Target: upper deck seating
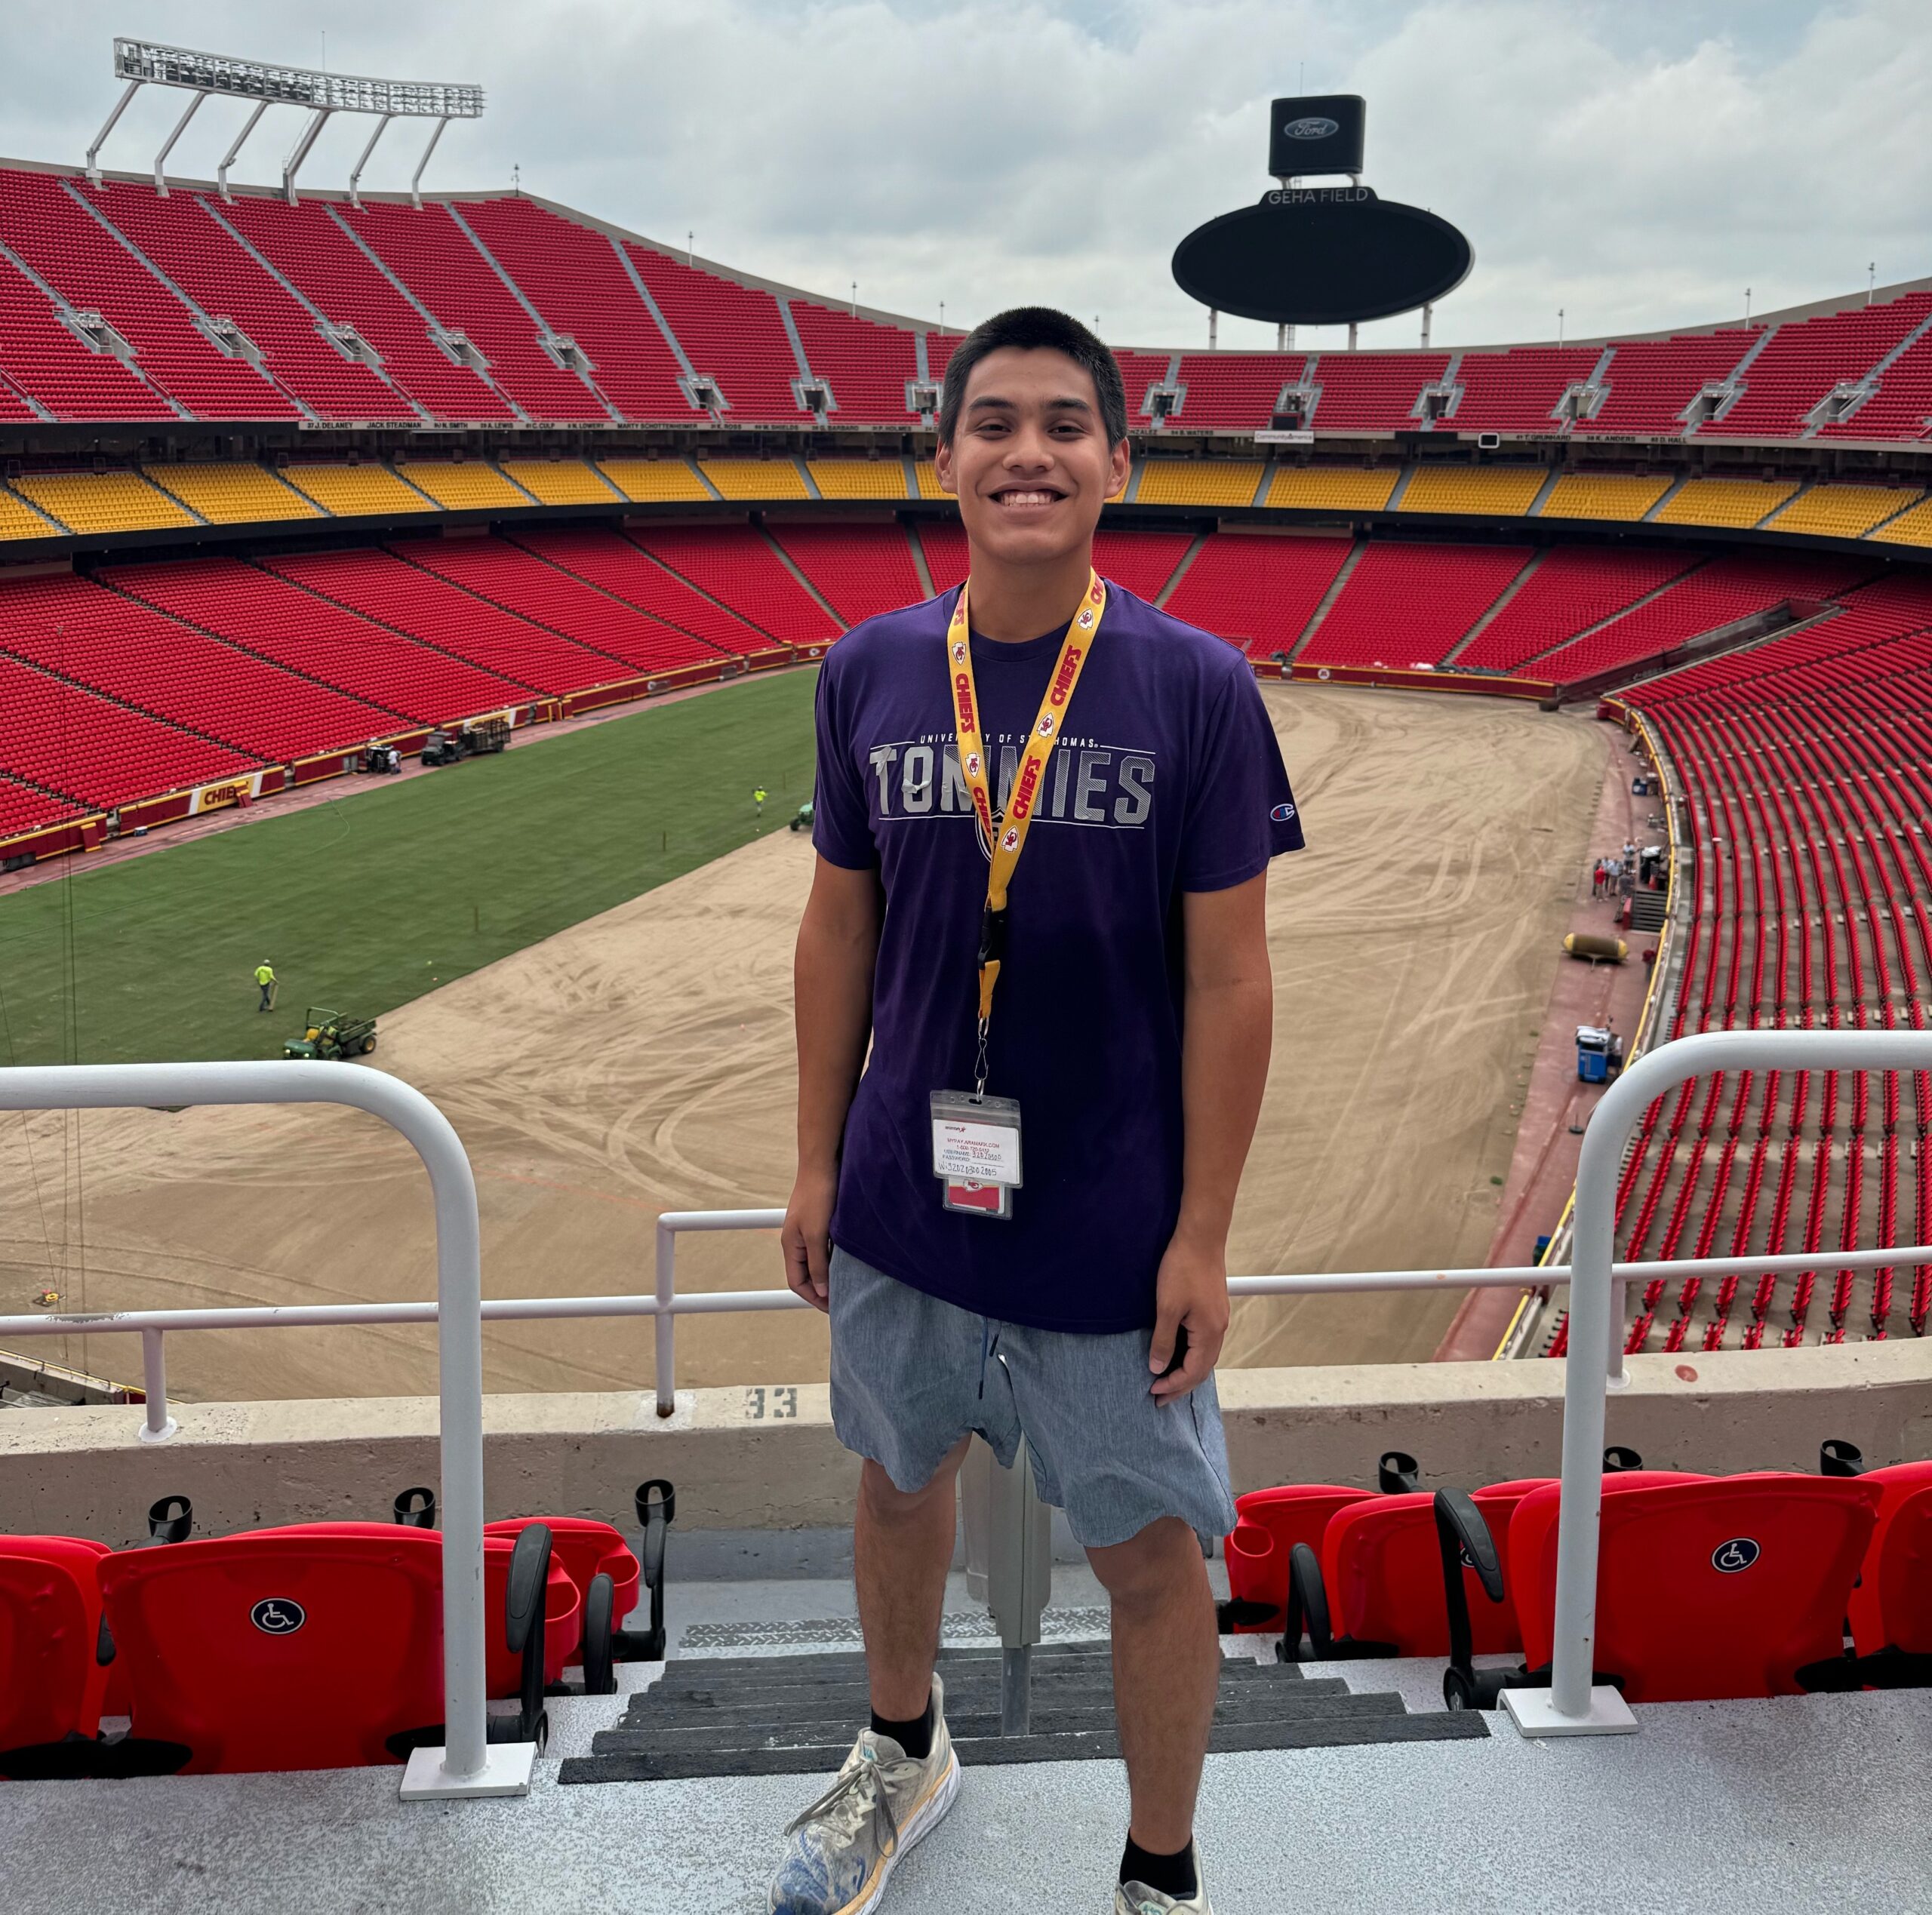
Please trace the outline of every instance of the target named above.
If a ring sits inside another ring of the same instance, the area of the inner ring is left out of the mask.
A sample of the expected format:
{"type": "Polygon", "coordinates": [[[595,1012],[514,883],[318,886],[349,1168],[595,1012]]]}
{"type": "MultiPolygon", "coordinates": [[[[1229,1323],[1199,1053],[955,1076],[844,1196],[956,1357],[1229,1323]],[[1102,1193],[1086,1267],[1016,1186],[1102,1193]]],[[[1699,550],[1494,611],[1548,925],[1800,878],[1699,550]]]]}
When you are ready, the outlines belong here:
{"type": "Polygon", "coordinates": [[[1598,347],[1518,346],[1497,352],[1464,352],[1458,363],[1454,379],[1461,394],[1449,419],[1438,426],[1460,433],[1484,432],[1549,435],[1561,429],[1558,405],[1566,390],[1586,380],[1601,355],[1598,347]]]}
{"type": "MultiPolygon", "coordinates": [[[[1223,430],[1249,432],[1269,426],[1284,389],[1301,383],[1307,361],[1301,353],[1218,352],[1182,355],[1177,383],[1183,389],[1182,404],[1172,417],[1177,426],[1189,431],[1223,430]]],[[[1136,403],[1130,400],[1130,421],[1135,423],[1136,403]]]]}
{"type": "Polygon", "coordinates": [[[0,169],[0,238],[73,309],[97,312],[133,350],[144,377],[198,420],[293,422],[303,416],[292,401],[248,360],[225,355],[197,326],[183,301],[88,209],[106,189],[75,186],[54,175],[0,169]]]}
{"type": "Polygon", "coordinates": [[[279,196],[244,191],[220,209],[220,217],[234,228],[333,325],[347,327],[381,358],[386,377],[438,423],[507,423],[515,417],[512,407],[481,372],[453,357],[431,337],[432,321],[396,278],[338,221],[332,207],[307,199],[291,207],[279,196]]]}
{"type": "Polygon", "coordinates": [[[650,290],[697,374],[716,381],[725,402],[728,420],[734,426],[764,423],[798,425],[807,417],[793,386],[801,372],[773,294],[691,266],[647,246],[626,241],[622,248],[650,290]]]}
{"type": "Polygon", "coordinates": [[[1574,436],[1679,438],[1687,429],[1687,414],[1706,387],[1722,383],[1761,335],[1746,329],[1729,329],[1687,337],[1617,343],[1599,383],[1607,388],[1607,395],[1592,417],[1575,422],[1574,436]]]}
{"type": "Polygon", "coordinates": [[[259,356],[260,369],[282,392],[319,419],[358,423],[420,424],[418,411],[375,368],[346,357],[319,334],[312,315],[274,274],[260,265],[198,195],[177,192],[164,201],[146,183],[106,182],[93,195],[98,210],[212,319],[232,319],[259,356]]]}
{"type": "Polygon", "coordinates": [[[636,290],[611,238],[515,194],[485,199],[463,199],[459,207],[465,222],[558,334],[570,338],[586,356],[597,389],[628,420],[641,422],[687,420],[696,414],[678,383],[680,370],[671,348],[636,290]]]}
{"type": "Polygon", "coordinates": [[[1416,429],[1417,407],[1423,388],[1439,382],[1451,362],[1449,353],[1432,352],[1327,353],[1311,359],[1306,377],[1319,392],[1309,425],[1319,432],[1349,431],[1379,434],[1416,429]]]}
{"type": "Polygon", "coordinates": [[[913,330],[859,317],[801,298],[786,303],[813,374],[829,383],[834,408],[830,416],[835,424],[872,424],[903,428],[916,424],[918,416],[908,407],[907,389],[918,378],[917,335],[913,330]]]}
{"type": "Polygon", "coordinates": [[[1805,432],[1814,410],[1840,385],[1860,380],[1914,330],[1932,310],[1932,294],[1912,294],[1887,302],[1778,326],[1760,352],[1741,370],[1743,395],[1720,417],[1706,421],[1699,429],[1700,437],[1795,438],[1805,432]]]}
{"type": "Polygon", "coordinates": [[[91,351],[62,320],[45,291],[0,255],[0,418],[14,424],[45,415],[64,422],[173,420],[180,416],[162,392],[112,353],[91,351]]]}
{"type": "Polygon", "coordinates": [[[371,200],[359,207],[331,208],[447,331],[460,334],[483,355],[495,385],[534,421],[608,424],[611,414],[586,377],[559,367],[538,341],[549,319],[533,318],[458,223],[457,214],[445,205],[427,204],[422,209],[371,200]]]}
{"type": "Polygon", "coordinates": [[[1916,338],[1876,378],[1876,392],[1853,409],[1846,417],[1820,427],[1818,437],[1823,439],[1919,441],[1932,433],[1932,331],[1916,338]]]}

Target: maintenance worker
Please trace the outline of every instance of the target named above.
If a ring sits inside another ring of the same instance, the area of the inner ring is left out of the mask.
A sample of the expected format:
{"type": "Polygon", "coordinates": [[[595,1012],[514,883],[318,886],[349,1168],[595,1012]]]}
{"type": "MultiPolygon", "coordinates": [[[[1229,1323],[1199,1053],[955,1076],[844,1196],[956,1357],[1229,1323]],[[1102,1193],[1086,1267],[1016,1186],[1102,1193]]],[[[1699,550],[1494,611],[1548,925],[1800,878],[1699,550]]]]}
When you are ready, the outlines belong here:
{"type": "Polygon", "coordinates": [[[255,969],[254,977],[260,993],[258,1011],[263,1013],[271,1010],[276,979],[271,965],[265,960],[255,969]]]}
{"type": "Polygon", "coordinates": [[[757,816],[761,819],[764,802],[768,796],[767,790],[761,786],[755,788],[753,794],[757,816]]]}
{"type": "MultiPolygon", "coordinates": [[[[838,1440],[861,1457],[854,1554],[871,1714],[837,1780],[795,1820],[766,1905],[773,1915],[857,1915],[876,1906],[893,1866],[944,1816],[960,1784],[935,1660],[955,1531],[955,1476],[976,1431],[1009,1465],[1026,1445],[1043,1499],[1062,1508],[1109,1598],[1115,1708],[1131,1811],[1112,1898],[1118,1915],[1210,1915],[1192,1831],[1222,1661],[1201,1542],[1232,1529],[1235,1517],[1213,1372],[1229,1324],[1226,1235],[1267,1073],[1273,1016],[1264,890],[1271,859],[1302,846],[1299,816],[1263,698],[1241,651],[1097,576],[1092,546],[1103,504],[1130,476],[1129,417],[1118,364],[1105,344],[1065,314],[1033,307],[998,315],[957,343],[943,380],[936,471],[958,503],[970,554],[966,582],[925,603],[866,619],[832,650],[817,690],[816,870],[795,951],[798,1170],[781,1236],[789,1287],[830,1317],[831,1412],[838,1440]]],[[[962,1841],[926,1865],[919,1907],[990,1909],[1002,1870],[962,1841]]],[[[971,1840],[1007,1846],[995,1791],[971,1840]]]]}

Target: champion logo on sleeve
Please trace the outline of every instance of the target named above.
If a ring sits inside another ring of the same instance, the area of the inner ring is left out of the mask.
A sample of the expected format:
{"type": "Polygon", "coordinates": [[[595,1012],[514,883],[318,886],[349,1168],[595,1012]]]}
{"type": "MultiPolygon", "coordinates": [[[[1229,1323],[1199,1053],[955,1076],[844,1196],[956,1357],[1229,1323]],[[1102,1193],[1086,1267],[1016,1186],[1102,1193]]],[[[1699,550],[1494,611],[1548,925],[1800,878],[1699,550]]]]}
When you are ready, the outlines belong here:
{"type": "Polygon", "coordinates": [[[1278,822],[1290,822],[1297,816],[1296,807],[1292,803],[1282,803],[1274,807],[1270,813],[1271,819],[1278,822]]]}

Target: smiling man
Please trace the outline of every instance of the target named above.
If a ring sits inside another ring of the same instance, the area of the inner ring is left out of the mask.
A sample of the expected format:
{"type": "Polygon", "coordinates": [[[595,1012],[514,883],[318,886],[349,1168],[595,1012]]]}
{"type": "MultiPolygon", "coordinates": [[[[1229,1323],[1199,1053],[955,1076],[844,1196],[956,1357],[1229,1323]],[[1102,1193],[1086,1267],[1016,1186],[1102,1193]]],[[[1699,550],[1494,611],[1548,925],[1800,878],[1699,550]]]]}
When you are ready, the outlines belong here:
{"type": "MultiPolygon", "coordinates": [[[[971,555],[965,586],[854,628],[832,652],[818,688],[815,875],[796,953],[799,1167],[783,1237],[790,1286],[831,1317],[832,1412],[839,1440],[863,1459],[854,1549],[872,1715],[832,1787],[795,1821],[769,1898],[774,1915],[859,1915],[876,1907],[895,1861],[945,1815],[960,1784],[935,1669],[960,1462],[975,1431],[1009,1465],[1024,1440],[1042,1495],[1062,1508],[1110,1598],[1116,1708],[1132,1808],[1113,1907],[1126,1915],[1207,1914],[1192,1830],[1220,1659],[1201,1544],[1235,1521],[1212,1370],[1227,1325],[1226,1236],[1267,1071],[1272,1009],[1263,896],[1269,859],[1303,842],[1286,773],[1257,686],[1238,650],[1163,614],[1092,570],[1094,528],[1130,471],[1124,392],[1112,353],[1076,321],[1041,308],[991,318],[961,342],[946,369],[936,461],[943,487],[957,496],[971,555]]],[[[955,1905],[979,1906],[964,1857],[955,1905]]]]}

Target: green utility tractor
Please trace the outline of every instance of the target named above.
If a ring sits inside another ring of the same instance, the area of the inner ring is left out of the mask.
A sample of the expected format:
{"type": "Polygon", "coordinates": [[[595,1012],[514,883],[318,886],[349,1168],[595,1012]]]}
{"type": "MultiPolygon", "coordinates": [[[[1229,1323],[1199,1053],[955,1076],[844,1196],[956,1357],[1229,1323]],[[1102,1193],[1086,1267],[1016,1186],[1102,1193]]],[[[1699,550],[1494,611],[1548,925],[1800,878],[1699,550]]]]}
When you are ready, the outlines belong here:
{"type": "Polygon", "coordinates": [[[377,1046],[377,1023],[374,1019],[354,1017],[323,1008],[311,1007],[306,1013],[303,1036],[285,1042],[285,1058],[332,1060],[343,1060],[371,1053],[377,1046]]]}

